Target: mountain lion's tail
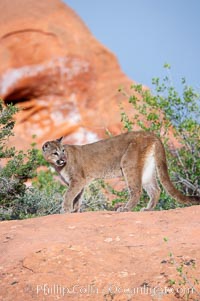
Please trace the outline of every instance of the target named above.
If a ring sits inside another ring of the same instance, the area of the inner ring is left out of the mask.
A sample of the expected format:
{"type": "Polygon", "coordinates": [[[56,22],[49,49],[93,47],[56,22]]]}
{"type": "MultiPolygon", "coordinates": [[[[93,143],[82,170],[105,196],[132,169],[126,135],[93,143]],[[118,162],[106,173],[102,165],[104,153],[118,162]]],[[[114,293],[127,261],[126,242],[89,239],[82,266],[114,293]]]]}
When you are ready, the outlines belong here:
{"type": "Polygon", "coordinates": [[[164,147],[161,142],[158,139],[155,146],[155,156],[157,172],[161,183],[168,194],[181,203],[190,203],[196,205],[200,204],[200,197],[198,196],[186,196],[184,195],[174,187],[169,177],[165,152],[164,147]]]}

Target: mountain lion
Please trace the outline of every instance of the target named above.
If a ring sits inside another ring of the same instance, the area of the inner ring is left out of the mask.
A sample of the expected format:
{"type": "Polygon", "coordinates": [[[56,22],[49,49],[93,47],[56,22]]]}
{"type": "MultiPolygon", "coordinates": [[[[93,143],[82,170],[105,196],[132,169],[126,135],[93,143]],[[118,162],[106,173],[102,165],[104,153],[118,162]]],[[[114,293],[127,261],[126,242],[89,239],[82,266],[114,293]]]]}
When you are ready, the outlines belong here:
{"type": "Polygon", "coordinates": [[[143,186],[150,198],[148,205],[142,210],[152,210],[156,205],[159,199],[160,193],[160,189],[157,180],[157,175],[166,191],[174,198],[178,201],[182,203],[200,204],[200,197],[196,196],[185,196],[174,187],[169,177],[164,147],[160,139],[152,133],[148,132],[139,131],[137,132],[130,132],[93,143],[84,145],[62,145],[62,138],[44,143],[43,148],[43,155],[46,160],[53,165],[55,169],[60,175],[62,179],[68,187],[68,189],[64,196],[62,207],[63,212],[76,212],[80,210],[80,206],[79,201],[85,186],[89,184],[92,180],[99,178],[112,178],[124,176],[130,196],[129,200],[125,206],[120,208],[120,211],[130,211],[136,206],[140,199],[143,186]]]}

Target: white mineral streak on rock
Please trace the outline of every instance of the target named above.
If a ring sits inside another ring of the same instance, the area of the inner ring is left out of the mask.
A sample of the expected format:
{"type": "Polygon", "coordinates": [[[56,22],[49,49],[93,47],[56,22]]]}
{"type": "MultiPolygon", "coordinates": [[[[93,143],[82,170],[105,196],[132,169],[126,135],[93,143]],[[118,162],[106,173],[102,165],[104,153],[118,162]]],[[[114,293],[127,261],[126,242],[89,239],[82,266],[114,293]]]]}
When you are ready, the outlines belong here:
{"type": "Polygon", "coordinates": [[[12,68],[7,70],[0,78],[0,95],[6,95],[11,87],[15,86],[20,80],[25,78],[37,76],[41,73],[46,72],[48,75],[47,70],[50,70],[50,74],[53,75],[53,74],[57,75],[57,70],[60,75],[61,82],[72,79],[80,73],[88,72],[89,66],[88,62],[75,58],[62,57],[58,57],[51,60],[42,64],[33,65],[29,66],[25,66],[18,68],[12,68]]]}

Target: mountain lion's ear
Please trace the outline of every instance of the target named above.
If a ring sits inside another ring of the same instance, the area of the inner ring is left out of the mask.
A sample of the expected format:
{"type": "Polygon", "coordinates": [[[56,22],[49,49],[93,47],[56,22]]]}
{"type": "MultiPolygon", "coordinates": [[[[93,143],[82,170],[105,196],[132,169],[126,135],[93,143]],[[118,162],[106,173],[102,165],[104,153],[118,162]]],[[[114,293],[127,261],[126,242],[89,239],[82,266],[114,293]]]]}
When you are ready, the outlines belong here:
{"type": "Polygon", "coordinates": [[[61,143],[63,138],[63,136],[57,139],[55,140],[60,143],[61,143]]]}
{"type": "Polygon", "coordinates": [[[47,141],[42,147],[43,151],[46,151],[49,147],[49,143],[47,141]]]}

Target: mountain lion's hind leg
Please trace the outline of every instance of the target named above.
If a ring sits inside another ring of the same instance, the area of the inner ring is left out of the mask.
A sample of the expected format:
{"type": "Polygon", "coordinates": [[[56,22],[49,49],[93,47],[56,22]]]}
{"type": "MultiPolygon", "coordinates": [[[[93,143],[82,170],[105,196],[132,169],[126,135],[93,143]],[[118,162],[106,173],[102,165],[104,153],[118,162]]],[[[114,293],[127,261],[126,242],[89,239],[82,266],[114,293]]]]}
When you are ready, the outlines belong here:
{"type": "Polygon", "coordinates": [[[137,150],[135,148],[135,144],[131,143],[122,158],[121,162],[121,166],[122,172],[124,176],[129,193],[130,197],[129,200],[125,206],[118,209],[120,210],[117,211],[131,211],[138,203],[140,199],[142,186],[141,188],[141,175],[139,171],[138,164],[138,159],[139,155],[137,150]]]}
{"type": "Polygon", "coordinates": [[[148,181],[147,181],[144,183],[142,185],[145,190],[150,198],[150,200],[146,208],[142,208],[141,211],[150,211],[154,209],[158,202],[160,195],[160,189],[157,181],[156,174],[156,169],[154,168],[150,174],[148,181]]]}

